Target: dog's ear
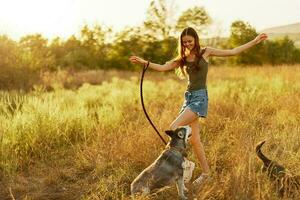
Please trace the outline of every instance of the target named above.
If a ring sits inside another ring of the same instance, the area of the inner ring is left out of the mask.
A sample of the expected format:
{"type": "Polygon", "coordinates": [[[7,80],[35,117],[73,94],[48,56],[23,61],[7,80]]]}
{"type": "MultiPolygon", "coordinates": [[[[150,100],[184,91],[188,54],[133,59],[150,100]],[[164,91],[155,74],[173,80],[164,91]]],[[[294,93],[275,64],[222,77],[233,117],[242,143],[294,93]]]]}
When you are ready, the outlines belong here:
{"type": "Polygon", "coordinates": [[[175,133],[174,132],[173,130],[166,130],[165,132],[168,136],[173,137],[171,136],[175,133]]]}

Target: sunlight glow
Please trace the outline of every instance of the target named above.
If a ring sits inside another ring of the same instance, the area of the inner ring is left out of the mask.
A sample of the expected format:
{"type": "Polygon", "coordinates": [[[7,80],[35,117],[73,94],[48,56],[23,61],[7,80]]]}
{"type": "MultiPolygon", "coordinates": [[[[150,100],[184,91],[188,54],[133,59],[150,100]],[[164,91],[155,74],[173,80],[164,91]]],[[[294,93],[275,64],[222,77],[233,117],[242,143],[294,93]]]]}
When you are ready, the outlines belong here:
{"type": "MultiPolygon", "coordinates": [[[[81,27],[85,24],[92,25],[99,24],[109,26],[117,31],[121,30],[126,26],[137,26],[141,25],[145,18],[147,9],[151,0],[60,0],[0,0],[0,34],[7,34],[15,39],[28,34],[36,33],[40,33],[44,36],[50,38],[57,36],[65,38],[78,33],[81,27]]],[[[300,8],[300,0],[267,0],[263,1],[257,0],[201,0],[166,0],[175,2],[177,8],[175,14],[179,14],[183,11],[193,6],[203,6],[208,12],[216,23],[216,26],[220,29],[224,29],[228,32],[231,23],[235,20],[242,20],[248,22],[259,30],[270,27],[300,22],[300,18],[298,12],[300,8]]]]}
{"type": "Polygon", "coordinates": [[[47,37],[50,37],[55,35],[68,36],[70,31],[73,27],[77,25],[79,18],[79,13],[75,11],[72,7],[74,5],[72,0],[68,0],[60,1],[61,0],[43,1],[34,0],[18,1],[13,0],[9,1],[2,2],[1,8],[0,20],[1,24],[5,27],[1,27],[1,32],[6,32],[14,37],[17,37],[21,35],[32,33],[40,33],[47,37]]]}

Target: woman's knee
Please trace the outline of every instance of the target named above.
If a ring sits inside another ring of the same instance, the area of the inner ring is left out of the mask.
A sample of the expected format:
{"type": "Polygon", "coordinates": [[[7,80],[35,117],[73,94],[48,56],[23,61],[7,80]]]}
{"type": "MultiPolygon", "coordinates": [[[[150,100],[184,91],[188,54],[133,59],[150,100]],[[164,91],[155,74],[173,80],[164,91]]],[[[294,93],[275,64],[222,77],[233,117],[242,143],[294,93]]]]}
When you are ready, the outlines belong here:
{"type": "Polygon", "coordinates": [[[195,129],[199,129],[199,124],[198,120],[195,120],[189,124],[191,128],[195,129]]]}
{"type": "MultiPolygon", "coordinates": [[[[188,125],[192,128],[192,132],[197,132],[198,134],[199,130],[199,124],[198,119],[197,119],[193,121],[188,125]]],[[[171,130],[174,130],[180,126],[180,124],[178,124],[176,120],[174,121],[173,121],[169,127],[171,130]]]]}

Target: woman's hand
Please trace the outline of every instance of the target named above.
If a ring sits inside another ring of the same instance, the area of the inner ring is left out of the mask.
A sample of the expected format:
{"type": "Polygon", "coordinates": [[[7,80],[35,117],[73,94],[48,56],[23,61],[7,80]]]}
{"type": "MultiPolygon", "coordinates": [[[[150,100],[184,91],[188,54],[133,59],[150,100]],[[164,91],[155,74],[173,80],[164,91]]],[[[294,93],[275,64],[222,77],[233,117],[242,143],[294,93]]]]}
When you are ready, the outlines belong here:
{"type": "Polygon", "coordinates": [[[148,61],[145,60],[137,56],[132,56],[129,58],[130,62],[131,62],[135,64],[147,64],[148,61]]]}
{"type": "Polygon", "coordinates": [[[267,34],[264,33],[260,33],[254,40],[255,44],[258,44],[263,41],[267,39],[268,38],[267,34]]]}

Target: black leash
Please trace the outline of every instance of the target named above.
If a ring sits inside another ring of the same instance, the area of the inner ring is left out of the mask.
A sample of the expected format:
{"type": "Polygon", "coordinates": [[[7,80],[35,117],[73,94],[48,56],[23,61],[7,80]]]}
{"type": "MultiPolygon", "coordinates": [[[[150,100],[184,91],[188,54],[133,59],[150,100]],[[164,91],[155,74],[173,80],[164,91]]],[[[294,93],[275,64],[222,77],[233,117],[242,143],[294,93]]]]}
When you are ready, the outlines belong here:
{"type": "Polygon", "coordinates": [[[165,145],[167,144],[167,143],[156,128],[149,117],[144,105],[143,94],[143,83],[144,75],[146,71],[149,66],[149,60],[146,65],[143,66],[143,69],[141,77],[140,86],[140,95],[142,106],[144,113],[146,116],[148,120],[158,135],[165,145]]]}

